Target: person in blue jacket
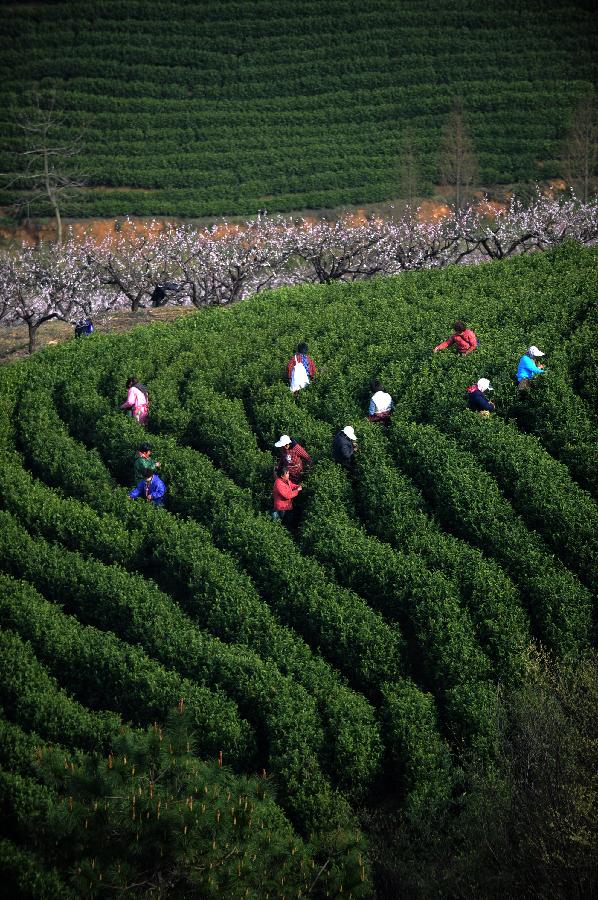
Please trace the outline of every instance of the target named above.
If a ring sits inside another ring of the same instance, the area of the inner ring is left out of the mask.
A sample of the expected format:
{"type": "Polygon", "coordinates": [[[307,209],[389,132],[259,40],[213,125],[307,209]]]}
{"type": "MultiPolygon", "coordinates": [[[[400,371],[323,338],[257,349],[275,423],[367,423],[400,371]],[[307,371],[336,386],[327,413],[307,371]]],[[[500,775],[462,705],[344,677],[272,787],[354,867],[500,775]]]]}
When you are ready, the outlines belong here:
{"type": "Polygon", "coordinates": [[[489,391],[493,390],[488,379],[484,378],[480,378],[476,384],[467,388],[467,397],[469,409],[478,413],[484,417],[489,417],[491,413],[495,411],[495,404],[488,400],[484,395],[485,391],[489,391]]]}
{"type": "Polygon", "coordinates": [[[131,499],[142,497],[147,501],[158,507],[164,506],[164,501],[166,490],[166,486],[156,473],[148,472],[146,476],[128,495],[131,499]]]}
{"type": "Polygon", "coordinates": [[[78,337],[89,335],[94,332],[94,327],[90,318],[86,317],[77,321],[75,324],[75,336],[78,337]]]}
{"type": "Polygon", "coordinates": [[[518,390],[525,391],[529,390],[532,379],[538,374],[543,373],[545,369],[543,364],[539,364],[534,361],[546,355],[536,347],[531,345],[526,354],[522,356],[519,362],[517,372],[518,390]]]}

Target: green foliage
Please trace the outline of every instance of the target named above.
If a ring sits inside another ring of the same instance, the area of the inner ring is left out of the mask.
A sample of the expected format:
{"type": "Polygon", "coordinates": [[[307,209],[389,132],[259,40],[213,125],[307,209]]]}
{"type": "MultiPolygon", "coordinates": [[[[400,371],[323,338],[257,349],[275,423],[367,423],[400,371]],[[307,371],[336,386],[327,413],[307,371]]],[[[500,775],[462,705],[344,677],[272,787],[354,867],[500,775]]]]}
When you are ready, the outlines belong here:
{"type": "MultiPolygon", "coordinates": [[[[218,751],[239,779],[264,770],[257,789],[276,784],[272,820],[297,827],[299,871],[273,835],[272,846],[294,873],[309,868],[313,894],[372,892],[357,814],[372,837],[378,892],[396,891],[395,873],[418,896],[430,896],[430,868],[418,861],[406,872],[416,844],[428,847],[438,884],[448,884],[455,871],[442,846],[477,779],[493,779],[508,798],[509,778],[498,777],[504,745],[504,697],[528,689],[530,648],[541,642],[574,663],[592,638],[590,590],[595,583],[595,500],[584,488],[592,473],[591,331],[596,249],[564,245],[554,252],[482,266],[410,273],[400,278],[279,290],[225,310],[214,309],[172,324],[62,345],[0,372],[0,599],[2,666],[0,760],[12,838],[21,869],[7,862],[10,845],[0,845],[9,884],[41,897],[40,873],[48,872],[47,891],[82,891],[79,875],[97,886],[88,848],[109,819],[94,819],[87,845],[59,838],[60,853],[51,858],[45,836],[70,835],[64,803],[75,787],[39,770],[35,749],[47,741],[91,753],[113,751],[124,720],[141,729],[155,721],[158,734],[179,699],[196,730],[188,765],[214,771],[218,751]],[[269,518],[275,440],[284,432],[300,442],[314,458],[297,503],[300,526],[290,531],[269,518]],[[128,500],[135,450],[148,439],[168,490],[166,509],[128,500]],[[512,380],[518,357],[531,340],[547,350],[547,372],[522,401],[512,380]],[[293,397],[284,376],[285,363],[299,340],[307,340],[319,372],[310,387],[293,397]],[[147,430],[117,410],[130,374],[148,383],[153,404],[147,430]],[[481,335],[480,347],[467,358],[430,351],[461,316],[481,335]],[[484,421],[465,409],[465,388],[483,374],[492,380],[500,412],[484,421]],[[370,381],[379,376],[397,403],[387,429],[366,421],[370,381]],[[332,435],[348,422],[356,428],[359,450],[350,472],[330,461],[332,435]],[[23,827],[35,815],[39,844],[23,827]],[[89,861],[78,874],[69,852],[89,861]]],[[[164,867],[183,859],[178,874],[187,879],[186,852],[212,853],[204,831],[181,843],[177,814],[143,833],[143,853],[164,842],[164,867]]],[[[102,861],[104,877],[135,878],[140,858],[123,852],[120,875],[102,861]]],[[[104,785],[105,767],[78,757],[78,774],[104,785]]],[[[254,861],[261,878],[276,878],[276,857],[260,851],[254,861]]],[[[131,835],[115,807],[108,822],[125,846],[131,835]]],[[[93,803],[87,788],[77,800],[78,832],[93,803]]],[[[243,862],[238,890],[252,889],[254,873],[243,862]]],[[[243,832],[238,854],[253,846],[250,832],[243,832]]],[[[127,731],[122,741],[154,741],[127,731]]]]}
{"type": "Polygon", "coordinates": [[[60,682],[68,684],[81,702],[93,709],[109,705],[127,719],[143,725],[156,720],[164,721],[169,710],[179,701],[184,702],[191,722],[201,736],[197,749],[204,756],[215,758],[219,752],[225,751],[230,764],[239,767],[247,767],[255,756],[255,739],[247,723],[240,720],[235,705],[224,697],[165,670],[137,647],[126,644],[111,633],[80,625],[78,621],[47,601],[27,584],[0,576],[0,621],[3,627],[9,627],[30,643],[38,659],[60,682]]]}
{"type": "Polygon", "coordinates": [[[429,192],[437,177],[437,157],[442,131],[456,97],[462,98],[479,161],[481,183],[515,183],[562,176],[561,143],[571,110],[595,78],[595,20],[584,3],[571,8],[535,3],[520,9],[462,0],[456,5],[417,2],[402,6],[398,16],[392,0],[372,0],[364,5],[332,0],[324,7],[311,0],[262,0],[258,4],[137,0],[90,5],[88,0],[65,3],[2,5],[1,28],[6,37],[0,56],[2,147],[0,170],[13,173],[21,138],[16,122],[30,110],[32,88],[55,92],[65,120],[59,139],[85,128],[85,166],[90,182],[77,199],[77,207],[85,216],[146,215],[208,216],[254,214],[266,205],[271,212],[377,202],[397,197],[397,162],[407,129],[417,147],[422,192],[429,192]]]}
{"type": "MultiPolygon", "coordinates": [[[[4,812],[3,823],[17,839],[29,834],[36,856],[17,851],[16,860],[23,862],[19,873],[6,857],[9,845],[2,843],[2,868],[36,897],[57,896],[56,865],[64,874],[67,896],[107,896],[132,890],[141,896],[187,896],[198,891],[205,897],[258,895],[263,889],[275,896],[305,893],[318,882],[319,852],[296,835],[276,804],[273,784],[267,779],[245,778],[215,764],[200,762],[195,754],[195,734],[187,716],[171,715],[165,730],[154,725],[145,733],[122,732],[107,758],[96,755],[70,756],[39,743],[28,753],[31,772],[28,776],[0,772],[0,793],[4,812]],[[43,863],[49,868],[47,884],[39,885],[43,863]]],[[[347,848],[332,843],[325,874],[315,893],[347,891],[361,897],[366,875],[362,848],[357,844],[347,848]]],[[[22,745],[33,742],[13,727],[8,736],[22,745]]]]}
{"type": "Polygon", "coordinates": [[[49,740],[61,741],[66,745],[91,749],[108,745],[120,726],[120,718],[114,714],[103,712],[93,713],[71,698],[39,662],[33,653],[31,646],[10,630],[1,630],[0,635],[1,652],[0,657],[1,685],[0,702],[7,713],[26,727],[33,729],[49,740]]]}
{"type": "Polygon", "coordinates": [[[591,598],[589,593],[563,568],[552,559],[535,533],[528,530],[502,496],[492,478],[477,466],[471,455],[457,449],[455,444],[432,427],[395,421],[390,427],[394,450],[399,463],[417,479],[425,493],[432,499],[442,521],[448,528],[469,539],[508,567],[524,593],[532,617],[543,640],[562,654],[573,652],[585,646],[589,640],[591,623],[591,598]]]}

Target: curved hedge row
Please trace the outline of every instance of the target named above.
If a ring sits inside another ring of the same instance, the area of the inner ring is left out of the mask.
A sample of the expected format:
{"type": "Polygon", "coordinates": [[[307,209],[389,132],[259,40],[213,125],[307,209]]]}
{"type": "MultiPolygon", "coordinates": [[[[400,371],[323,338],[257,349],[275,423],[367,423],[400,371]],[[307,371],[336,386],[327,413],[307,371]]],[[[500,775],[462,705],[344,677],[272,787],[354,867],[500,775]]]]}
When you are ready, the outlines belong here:
{"type": "Polygon", "coordinates": [[[214,758],[225,749],[230,764],[244,769],[254,761],[256,749],[254,735],[247,723],[240,719],[235,704],[217,692],[204,688],[161,667],[138,647],[126,644],[111,633],[82,625],[72,616],[67,615],[56,605],[47,601],[28,584],[0,576],[0,620],[2,627],[11,629],[32,646],[37,658],[60,683],[65,683],[84,705],[92,709],[110,706],[126,720],[145,726],[156,720],[164,721],[170,711],[183,699],[192,724],[197,730],[199,741],[198,750],[202,755],[214,758]]]}
{"type": "Polygon", "coordinates": [[[29,581],[51,599],[64,603],[83,622],[100,625],[107,623],[128,642],[140,644],[154,657],[194,681],[221,687],[236,700],[242,713],[258,730],[258,737],[268,741],[270,765],[284,787],[287,801],[305,824],[309,823],[328,792],[331,818],[335,817],[333,797],[317,763],[324,737],[312,702],[305,692],[248,651],[227,646],[200,631],[152,584],[112,566],[108,567],[28,536],[7,513],[0,513],[0,525],[3,537],[0,559],[4,570],[29,581]]]}
{"type": "MultiPolygon", "coordinates": [[[[266,204],[271,211],[384,201],[400,194],[404,136],[395,134],[398,119],[412,129],[417,148],[419,192],[429,193],[437,182],[441,132],[456,97],[462,97],[479,162],[481,184],[516,183],[563,176],[562,141],[572,108],[595,79],[595,20],[581,2],[565,8],[535,4],[523,10],[491,6],[485,10],[467,0],[452,5],[418,2],[402,4],[399,16],[391,0],[357,5],[346,0],[330,0],[325,9],[308,0],[231,5],[213,2],[101,4],[91,9],[87,0],[68,3],[0,6],[1,26],[7,37],[0,52],[1,122],[7,145],[0,157],[0,171],[15,173],[19,112],[32,113],[32,89],[55,90],[59,107],[65,113],[56,138],[66,146],[82,126],[86,134],[84,170],[89,174],[89,187],[77,192],[72,211],[89,215],[253,215],[266,204]]],[[[46,208],[38,200],[34,206],[42,215],[46,208]]]]}
{"type": "MultiPolygon", "coordinates": [[[[126,741],[153,740],[169,720],[168,707],[183,697],[200,730],[192,760],[219,752],[240,770],[265,769],[279,786],[279,804],[306,836],[313,833],[315,895],[340,889],[371,894],[356,811],[375,821],[381,807],[407,830],[433,818],[444,822],[468,787],[466,771],[471,757],[489,772],[500,746],[501,684],[516,691],[525,681],[538,639],[560,657],[582,652],[591,636],[595,504],[578,485],[591,471],[580,451],[594,443],[588,388],[592,362],[590,338],[596,250],[563,245],[557,251],[487,265],[412,273],[400,278],[282,289],[230,308],[199,313],[175,324],[70,342],[0,371],[0,601],[3,685],[0,700],[8,717],[45,740],[102,752],[126,741]],[[285,529],[268,517],[275,440],[285,432],[304,445],[316,463],[305,474],[297,529],[285,529]],[[135,449],[149,439],[167,487],[167,509],[128,501],[135,449]],[[550,368],[525,401],[519,398],[512,375],[521,349],[531,341],[546,349],[550,368]],[[291,396],[284,365],[300,340],[307,340],[319,371],[309,389],[291,396]],[[492,379],[500,408],[496,418],[483,421],[464,410],[464,389],[483,373],[492,379]],[[461,315],[480,333],[480,347],[468,358],[431,351],[461,315]],[[151,405],[147,429],[119,412],[125,380],[133,374],[150,387],[151,405]],[[381,377],[398,404],[388,429],[366,421],[370,378],[381,377]],[[349,473],[330,461],[332,435],[348,422],[356,428],[359,450],[349,473]],[[560,385],[565,404],[578,403],[578,418],[550,418],[560,385]],[[122,718],[140,725],[157,719],[154,738],[127,730],[122,718]],[[335,869],[327,884],[317,873],[335,869]],[[571,337],[553,352],[565,329],[571,337]]],[[[10,761],[0,750],[7,804],[44,812],[40,772],[10,761]]],[[[43,848],[19,831],[14,843],[26,884],[47,868],[49,885],[72,884],[43,848]]]]}
{"type": "Polygon", "coordinates": [[[30,645],[12,631],[2,629],[0,633],[0,701],[4,711],[23,726],[36,732],[48,740],[60,742],[67,746],[91,749],[109,746],[121,726],[120,717],[111,712],[92,712],[69,696],[36,658],[30,645]]]}
{"type": "Polygon", "coordinates": [[[395,420],[390,427],[391,444],[398,463],[416,479],[433,504],[440,521],[448,528],[472,541],[507,567],[520,587],[531,617],[542,639],[561,654],[575,651],[587,644],[590,636],[591,600],[589,592],[565,569],[559,566],[546,550],[538,536],[529,530],[504,499],[491,476],[480,470],[471,454],[459,450],[454,442],[432,427],[395,420]]]}
{"type": "Polygon", "coordinates": [[[5,467],[0,463],[0,474],[6,477],[7,489],[0,502],[32,532],[46,538],[57,539],[65,546],[110,563],[116,563],[151,575],[180,602],[195,621],[221,638],[257,651],[261,658],[276,664],[282,673],[295,679],[314,696],[326,728],[327,740],[319,761],[342,783],[351,788],[366,783],[379,764],[380,742],[372,710],[365,700],[345,687],[319,658],[310,655],[288,631],[279,627],[252,592],[251,586],[229,559],[210,544],[204,529],[190,522],[182,522],[163,515],[160,528],[152,511],[141,505],[116,504],[113,513],[99,514],[73,498],[63,499],[31,478],[12,459],[5,467]]]}

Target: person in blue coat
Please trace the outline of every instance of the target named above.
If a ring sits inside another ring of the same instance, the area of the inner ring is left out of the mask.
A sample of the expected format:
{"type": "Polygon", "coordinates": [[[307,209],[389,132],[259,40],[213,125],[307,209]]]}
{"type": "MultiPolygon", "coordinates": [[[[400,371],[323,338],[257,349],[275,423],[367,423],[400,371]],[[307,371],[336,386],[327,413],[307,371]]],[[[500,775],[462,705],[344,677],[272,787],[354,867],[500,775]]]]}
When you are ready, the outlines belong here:
{"type": "Polygon", "coordinates": [[[545,354],[536,347],[532,345],[528,350],[526,354],[522,356],[519,362],[517,372],[518,390],[525,391],[529,390],[532,379],[538,374],[545,372],[544,364],[536,363],[536,359],[542,358],[545,354]]]}
{"type": "Polygon", "coordinates": [[[156,473],[148,472],[146,476],[128,495],[131,499],[142,497],[147,501],[158,507],[164,506],[164,501],[166,490],[166,486],[156,473]]]}

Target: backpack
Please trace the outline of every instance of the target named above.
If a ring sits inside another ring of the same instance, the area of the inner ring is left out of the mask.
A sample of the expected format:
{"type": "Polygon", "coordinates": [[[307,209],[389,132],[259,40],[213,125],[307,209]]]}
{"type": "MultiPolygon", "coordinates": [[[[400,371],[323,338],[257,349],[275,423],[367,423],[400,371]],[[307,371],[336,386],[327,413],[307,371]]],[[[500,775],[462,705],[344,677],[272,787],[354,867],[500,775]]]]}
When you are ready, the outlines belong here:
{"type": "Polygon", "coordinates": [[[149,392],[146,386],[138,382],[135,386],[140,390],[145,397],[147,405],[149,406],[149,392]]]}
{"type": "Polygon", "coordinates": [[[295,354],[295,363],[291,373],[290,386],[290,391],[295,392],[309,385],[310,382],[305,359],[303,356],[298,358],[295,354]]]}

